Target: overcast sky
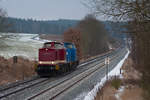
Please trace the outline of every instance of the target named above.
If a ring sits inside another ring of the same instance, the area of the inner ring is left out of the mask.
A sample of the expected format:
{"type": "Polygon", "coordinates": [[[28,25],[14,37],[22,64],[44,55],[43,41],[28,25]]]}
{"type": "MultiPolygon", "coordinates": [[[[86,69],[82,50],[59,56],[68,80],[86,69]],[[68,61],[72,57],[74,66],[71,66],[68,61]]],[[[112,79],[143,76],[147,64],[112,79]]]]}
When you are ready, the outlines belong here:
{"type": "Polygon", "coordinates": [[[12,17],[23,18],[31,18],[41,20],[48,20],[65,19],[83,19],[86,14],[90,13],[89,9],[87,9],[81,2],[84,0],[3,0],[0,2],[0,6],[6,10],[8,14],[8,16],[12,17]]]}

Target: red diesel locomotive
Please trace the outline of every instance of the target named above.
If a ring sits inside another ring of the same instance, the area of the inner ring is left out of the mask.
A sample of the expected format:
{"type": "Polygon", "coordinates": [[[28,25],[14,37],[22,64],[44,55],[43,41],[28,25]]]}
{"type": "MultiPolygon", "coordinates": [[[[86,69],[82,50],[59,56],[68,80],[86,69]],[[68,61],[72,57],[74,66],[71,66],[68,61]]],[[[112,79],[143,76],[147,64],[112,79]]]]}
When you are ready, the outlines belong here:
{"type": "Polygon", "coordinates": [[[39,58],[38,65],[36,69],[38,75],[43,76],[48,75],[48,76],[53,74],[54,73],[63,73],[71,70],[76,68],[76,67],[79,63],[78,58],[77,60],[76,50],[75,46],[71,43],[52,42],[48,42],[44,43],[43,47],[39,49],[39,58]]]}

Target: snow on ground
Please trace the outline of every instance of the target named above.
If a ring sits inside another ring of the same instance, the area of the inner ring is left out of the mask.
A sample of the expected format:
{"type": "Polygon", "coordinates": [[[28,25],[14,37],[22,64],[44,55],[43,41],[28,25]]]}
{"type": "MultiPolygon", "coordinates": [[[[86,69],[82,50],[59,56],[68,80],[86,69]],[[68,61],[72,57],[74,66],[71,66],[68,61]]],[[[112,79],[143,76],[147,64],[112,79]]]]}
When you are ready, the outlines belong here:
{"type": "Polygon", "coordinates": [[[83,100],[85,95],[87,95],[87,92],[84,92],[81,94],[76,98],[73,100],[83,100]]]}
{"type": "Polygon", "coordinates": [[[40,39],[39,36],[35,36],[37,37],[34,37],[34,41],[35,40],[43,42],[51,42],[51,40],[48,40],[40,39]]]}
{"type": "Polygon", "coordinates": [[[45,40],[39,39],[39,35],[37,34],[33,34],[17,33],[1,33],[0,42],[0,56],[2,56],[6,58],[9,58],[15,56],[22,56],[29,59],[34,60],[36,59],[37,61],[38,55],[38,50],[41,46],[42,48],[43,43],[47,41],[48,40],[45,40]]]}
{"type": "Polygon", "coordinates": [[[123,92],[125,88],[124,86],[121,86],[115,95],[115,96],[117,100],[121,100],[121,97],[120,97],[123,92]]]}
{"type": "MultiPolygon", "coordinates": [[[[96,95],[99,89],[102,88],[106,81],[107,76],[106,78],[106,76],[102,78],[101,82],[97,83],[97,85],[85,96],[84,100],[94,100],[94,98],[96,95]]],[[[125,60],[125,58],[126,60],[130,52],[129,53],[129,49],[127,53],[125,56],[117,65],[112,71],[110,71],[108,75],[111,76],[123,76],[121,75],[120,74],[120,69],[122,66],[125,60]]]]}

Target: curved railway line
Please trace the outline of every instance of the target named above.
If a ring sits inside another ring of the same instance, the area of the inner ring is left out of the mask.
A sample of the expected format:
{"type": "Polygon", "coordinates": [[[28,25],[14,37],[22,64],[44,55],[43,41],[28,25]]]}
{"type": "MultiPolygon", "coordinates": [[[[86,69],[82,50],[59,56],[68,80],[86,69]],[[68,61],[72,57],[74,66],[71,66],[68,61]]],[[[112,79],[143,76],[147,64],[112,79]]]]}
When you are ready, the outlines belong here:
{"type": "MultiPolygon", "coordinates": [[[[97,57],[86,61],[87,62],[80,63],[80,64],[77,69],[78,70],[82,69],[81,68],[86,66],[90,64],[94,64],[89,68],[88,68],[82,72],[78,73],[80,74],[72,75],[71,77],[63,79],[59,82],[55,82],[57,83],[52,85],[48,88],[44,89],[37,93],[27,98],[28,100],[35,99],[44,99],[42,98],[47,96],[41,96],[44,95],[49,94],[49,100],[56,98],[57,96],[61,94],[65,91],[72,87],[74,85],[81,81],[82,81],[86,78],[94,73],[100,68],[105,65],[104,62],[104,58],[105,58],[111,54],[111,60],[119,56],[115,52],[119,51],[117,49],[116,51],[107,53],[103,55],[97,57]]],[[[16,84],[11,85],[11,84],[3,88],[0,88],[0,99],[7,100],[9,97],[10,96],[25,90],[26,89],[32,89],[32,87],[39,86],[41,86],[45,84],[49,84],[50,82],[55,81],[62,78],[62,77],[53,78],[45,78],[35,77],[31,79],[26,81],[16,83],[16,84]]],[[[67,75],[66,74],[68,75],[70,72],[63,75],[63,77],[67,75]]]]}
{"type": "MultiPolygon", "coordinates": [[[[105,65],[104,60],[103,60],[99,62],[98,62],[90,67],[89,69],[85,71],[80,73],[80,74],[74,76],[60,82],[56,84],[55,84],[52,86],[34,95],[26,99],[31,100],[46,100],[44,99],[48,100],[52,100],[56,98],[61,94],[62,94],[73,86],[82,81],[96,72],[97,72],[97,70],[101,68],[105,65]]],[[[118,57],[118,55],[114,55],[116,56],[111,57],[110,61],[111,61],[116,58],[118,57]]]]}

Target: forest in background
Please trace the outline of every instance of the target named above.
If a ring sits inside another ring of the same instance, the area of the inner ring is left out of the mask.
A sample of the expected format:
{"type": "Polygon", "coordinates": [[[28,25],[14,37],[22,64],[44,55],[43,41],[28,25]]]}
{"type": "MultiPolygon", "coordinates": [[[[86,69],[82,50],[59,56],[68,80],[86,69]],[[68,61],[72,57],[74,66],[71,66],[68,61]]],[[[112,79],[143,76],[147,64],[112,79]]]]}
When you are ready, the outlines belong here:
{"type": "MultiPolygon", "coordinates": [[[[67,29],[71,28],[76,27],[76,25],[81,21],[79,20],[75,20],[63,19],[55,20],[43,21],[39,21],[31,19],[20,19],[16,18],[6,17],[7,24],[8,23],[12,26],[9,29],[5,30],[3,30],[3,32],[7,32],[20,33],[25,33],[46,34],[53,34],[62,35],[67,29]]],[[[102,21],[102,22],[105,26],[106,29],[111,35],[112,36],[116,38],[123,38],[127,35],[125,34],[121,34],[124,33],[126,30],[127,29],[123,26],[128,24],[126,23],[128,22],[118,22],[106,21],[102,21]]]]}

